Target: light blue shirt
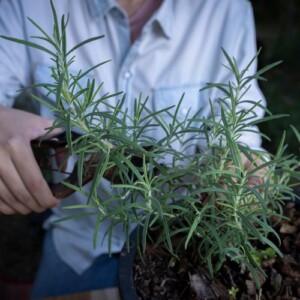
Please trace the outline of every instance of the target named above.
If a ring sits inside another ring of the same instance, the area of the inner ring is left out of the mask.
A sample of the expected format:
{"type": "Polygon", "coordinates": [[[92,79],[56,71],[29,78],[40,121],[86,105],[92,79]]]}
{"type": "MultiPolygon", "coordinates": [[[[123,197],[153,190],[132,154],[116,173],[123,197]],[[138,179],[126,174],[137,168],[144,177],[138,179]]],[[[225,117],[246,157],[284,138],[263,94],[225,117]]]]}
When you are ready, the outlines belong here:
{"type": "MultiPolygon", "coordinates": [[[[81,69],[85,70],[101,61],[112,60],[89,74],[99,83],[104,82],[101,93],[113,93],[121,91],[126,94],[126,105],[132,114],[134,98],[149,97],[148,103],[153,111],[177,104],[183,93],[186,93],[178,117],[184,119],[189,110],[196,113],[201,107],[204,118],[209,116],[209,99],[216,99],[220,96],[216,90],[209,90],[199,93],[199,89],[209,82],[227,82],[232,79],[231,74],[222,64],[226,64],[221,47],[231,56],[235,58],[240,68],[245,67],[256,53],[256,42],[254,21],[250,2],[246,0],[165,0],[157,11],[145,25],[139,38],[131,45],[128,19],[115,0],[54,0],[58,15],[70,13],[67,37],[69,48],[88,38],[104,34],[105,38],[85,46],[77,51],[75,61],[71,68],[76,72],[81,69]]],[[[47,221],[44,227],[53,229],[54,240],[59,256],[79,274],[86,270],[97,256],[108,251],[107,240],[104,236],[110,221],[105,221],[100,228],[97,248],[93,249],[92,240],[95,221],[95,217],[87,217],[54,224],[55,220],[77,212],[58,207],[53,210],[53,214],[47,221]]],[[[46,54],[34,49],[31,49],[0,39],[0,103],[11,107],[16,96],[16,92],[20,87],[40,82],[49,82],[51,60],[46,54]]],[[[48,33],[52,32],[52,18],[49,1],[23,0],[0,0],[0,34],[26,39],[40,34],[25,17],[29,16],[48,33]]],[[[119,252],[124,244],[122,227],[117,225],[113,232],[112,252],[119,252]]],[[[261,144],[259,136],[254,133],[248,133],[241,137],[241,141],[254,148],[259,148],[261,144]]],[[[249,99],[265,102],[256,82],[252,82],[252,86],[245,96],[249,99]]],[[[86,199],[76,194],[62,201],[62,205],[85,203],[86,199]]],[[[40,113],[51,118],[51,113],[43,106],[40,113]]],[[[248,70],[249,75],[255,73],[256,67],[255,62],[248,70]]],[[[256,113],[260,118],[263,112],[257,106],[256,113]]],[[[108,183],[104,180],[101,185],[109,189],[108,183]]],[[[44,90],[35,90],[40,95],[45,95],[44,90]]],[[[113,98],[109,101],[113,104],[119,99],[113,98]]],[[[248,109],[245,103],[241,108],[248,109]]]]}

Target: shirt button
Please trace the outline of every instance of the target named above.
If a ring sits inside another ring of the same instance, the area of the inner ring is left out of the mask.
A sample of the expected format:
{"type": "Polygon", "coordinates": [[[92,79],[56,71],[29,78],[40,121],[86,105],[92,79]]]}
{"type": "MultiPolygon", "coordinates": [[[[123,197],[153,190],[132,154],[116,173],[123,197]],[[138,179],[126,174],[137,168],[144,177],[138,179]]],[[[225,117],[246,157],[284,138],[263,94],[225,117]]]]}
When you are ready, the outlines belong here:
{"type": "Polygon", "coordinates": [[[187,108],[183,108],[182,110],[182,114],[186,115],[188,113],[189,109],[187,108]]]}
{"type": "Polygon", "coordinates": [[[129,79],[132,75],[133,74],[129,71],[126,71],[124,74],[124,78],[127,79],[129,79]]]}

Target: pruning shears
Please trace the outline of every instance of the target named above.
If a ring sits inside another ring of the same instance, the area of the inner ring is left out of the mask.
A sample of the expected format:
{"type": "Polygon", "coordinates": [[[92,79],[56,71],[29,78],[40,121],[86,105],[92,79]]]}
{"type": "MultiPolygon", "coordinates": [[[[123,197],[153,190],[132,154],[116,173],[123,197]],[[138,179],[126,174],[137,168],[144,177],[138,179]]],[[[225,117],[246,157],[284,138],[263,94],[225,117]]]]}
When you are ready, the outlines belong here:
{"type": "MultiPolygon", "coordinates": [[[[61,170],[53,170],[51,166],[51,159],[50,149],[57,151],[61,151],[68,146],[68,142],[66,132],[62,132],[48,139],[37,139],[32,141],[31,145],[33,149],[43,149],[47,150],[47,154],[41,157],[37,157],[38,166],[43,170],[50,170],[63,173],[67,173],[61,170]]],[[[91,181],[94,177],[98,163],[101,158],[99,155],[91,155],[90,158],[83,162],[82,178],[78,178],[78,165],[76,162],[73,169],[63,181],[72,185],[79,187],[84,185],[91,181]]],[[[48,184],[54,196],[59,199],[64,198],[74,193],[76,189],[73,189],[61,182],[56,183],[50,182],[48,184]]],[[[121,183],[122,181],[116,172],[117,166],[115,165],[105,171],[102,177],[114,183],[121,183]]],[[[143,161],[142,155],[134,154],[129,154],[131,162],[137,167],[142,167],[144,162],[143,161]]],[[[71,140],[74,141],[82,136],[78,133],[73,131],[71,133],[71,140]]],[[[154,148],[151,146],[145,146],[142,148],[146,151],[150,151],[154,148]]]]}

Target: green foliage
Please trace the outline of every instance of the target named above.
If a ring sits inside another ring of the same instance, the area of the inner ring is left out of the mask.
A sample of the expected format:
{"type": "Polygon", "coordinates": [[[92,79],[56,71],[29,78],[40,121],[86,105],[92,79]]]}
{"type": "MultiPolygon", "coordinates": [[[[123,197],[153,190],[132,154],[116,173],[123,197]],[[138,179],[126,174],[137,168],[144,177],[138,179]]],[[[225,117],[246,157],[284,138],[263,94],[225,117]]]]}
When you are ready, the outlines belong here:
{"type": "Polygon", "coordinates": [[[231,289],[229,291],[229,296],[230,298],[228,299],[232,300],[236,299],[237,294],[239,290],[239,289],[235,287],[231,287],[231,289]]]}
{"type": "Polygon", "coordinates": [[[256,251],[252,253],[252,256],[255,261],[260,264],[263,262],[275,257],[276,257],[276,252],[273,248],[269,247],[263,250],[256,251]]]}
{"type": "MultiPolygon", "coordinates": [[[[85,86],[81,86],[80,79],[102,63],[86,71],[72,74],[69,69],[75,58],[73,53],[79,48],[102,37],[98,37],[87,40],[68,51],[66,31],[68,20],[63,15],[59,23],[51,1],[54,20],[54,31],[51,37],[33,21],[29,20],[41,31],[41,36],[36,38],[48,42],[49,47],[45,48],[38,44],[9,37],[4,38],[48,53],[54,64],[51,70],[54,83],[37,84],[51,94],[55,95],[56,104],[52,105],[35,96],[37,100],[50,107],[58,116],[52,129],[56,127],[65,129],[68,139],[68,147],[69,155],[78,154],[78,178],[84,177],[84,165],[87,160],[96,171],[88,194],[82,188],[66,184],[87,197],[86,205],[65,207],[66,209],[83,208],[92,208],[98,217],[95,226],[94,245],[98,237],[98,231],[103,221],[108,219],[113,220],[106,236],[111,239],[113,227],[122,223],[127,243],[129,242],[130,229],[132,222],[138,224],[141,232],[141,244],[144,251],[147,238],[151,230],[159,225],[162,229],[161,233],[154,243],[164,243],[167,249],[175,255],[178,248],[174,248],[172,240],[175,236],[181,239],[180,247],[193,247],[199,253],[199,261],[204,262],[212,275],[219,270],[226,260],[231,260],[248,269],[259,286],[258,272],[264,273],[258,260],[253,257],[258,242],[274,250],[278,256],[282,254],[274,241],[275,236],[280,243],[280,239],[272,226],[271,217],[281,218],[281,205],[283,201],[295,197],[289,180],[293,177],[299,177],[296,170],[299,165],[298,158],[285,154],[284,137],[274,155],[268,155],[261,151],[251,149],[245,145],[239,143],[240,136],[247,132],[252,132],[257,124],[277,118],[266,111],[266,117],[258,120],[253,110],[257,107],[264,109],[258,101],[244,99],[245,92],[249,89],[252,80],[261,79],[262,74],[275,65],[271,65],[259,71],[252,76],[245,76],[247,69],[239,70],[235,60],[223,51],[228,63],[225,67],[229,68],[234,76],[234,81],[226,83],[211,83],[205,88],[222,90],[223,98],[218,99],[219,111],[212,109],[211,118],[207,119],[199,118],[199,114],[189,114],[184,121],[178,121],[177,116],[182,100],[180,98],[177,106],[153,112],[147,106],[147,99],[137,99],[134,103],[134,115],[129,115],[124,105],[124,94],[106,94],[98,98],[103,84],[97,85],[95,80],[89,80],[85,86]],[[100,198],[98,192],[99,185],[104,176],[111,170],[115,170],[114,177],[119,179],[111,182],[113,192],[103,191],[106,195],[105,199],[100,198]],[[191,155],[182,150],[193,146],[205,138],[207,149],[191,155]],[[249,179],[259,173],[262,169],[266,169],[265,181],[255,186],[248,185],[249,179]],[[74,128],[83,134],[75,140],[71,140],[71,132],[74,128]],[[163,133],[159,139],[154,139],[151,133],[157,130],[163,133]],[[246,102],[249,107],[247,111],[238,109],[241,102],[246,102]],[[242,157],[249,159],[252,168],[245,168],[242,157]],[[108,103],[111,97],[118,97],[119,101],[114,105],[108,103]],[[171,118],[171,122],[166,122],[163,115],[167,113],[171,118]],[[139,164],[135,163],[135,158],[139,158],[139,164]],[[165,157],[169,158],[167,163],[165,157]]],[[[84,217],[83,213],[72,217],[84,217]]],[[[249,65],[257,58],[255,56],[249,65]]]]}

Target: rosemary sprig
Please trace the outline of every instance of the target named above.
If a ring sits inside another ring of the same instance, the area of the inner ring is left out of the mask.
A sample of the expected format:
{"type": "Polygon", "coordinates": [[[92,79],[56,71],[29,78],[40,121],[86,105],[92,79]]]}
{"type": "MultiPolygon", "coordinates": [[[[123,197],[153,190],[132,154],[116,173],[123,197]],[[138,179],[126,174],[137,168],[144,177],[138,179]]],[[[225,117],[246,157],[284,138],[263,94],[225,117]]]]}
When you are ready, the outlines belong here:
{"type": "MultiPolygon", "coordinates": [[[[67,184],[87,197],[87,205],[66,207],[66,209],[93,208],[98,217],[95,225],[94,244],[96,245],[99,227],[105,219],[113,220],[107,232],[108,240],[115,225],[123,224],[127,243],[129,243],[130,223],[137,223],[142,231],[142,244],[145,249],[146,238],[153,227],[160,223],[162,230],[161,234],[155,242],[164,243],[169,251],[176,255],[172,242],[173,236],[179,236],[182,240],[182,246],[186,248],[192,246],[199,252],[199,259],[205,262],[211,274],[216,273],[227,259],[235,261],[242,267],[246,266],[253,276],[259,286],[258,272],[263,273],[258,261],[253,256],[257,242],[274,249],[278,256],[282,254],[270,237],[274,236],[281,241],[272,227],[271,219],[273,216],[281,218],[281,206],[284,200],[295,197],[292,188],[292,178],[300,179],[298,174],[299,158],[285,155],[284,136],[276,154],[266,157],[265,153],[240,144],[238,139],[245,133],[261,122],[269,122],[276,118],[255,99],[247,100],[248,111],[240,110],[239,106],[244,100],[243,96],[250,87],[252,80],[261,79],[264,72],[278,64],[276,63],[266,67],[251,76],[245,76],[248,67],[255,61],[256,56],[244,70],[240,71],[235,60],[222,50],[228,63],[225,67],[231,71],[234,79],[227,83],[210,83],[204,89],[219,89],[223,94],[223,98],[218,100],[218,112],[211,103],[211,119],[201,119],[198,114],[193,115],[189,114],[183,122],[178,122],[177,115],[182,99],[180,94],[177,107],[170,107],[153,113],[147,106],[147,99],[137,99],[134,104],[134,115],[129,115],[124,104],[125,96],[120,93],[99,95],[103,84],[96,85],[95,80],[89,80],[83,87],[80,80],[94,69],[100,67],[102,62],[87,70],[72,74],[69,69],[76,57],[71,55],[81,48],[103,36],[91,38],[68,50],[66,29],[68,24],[69,17],[62,16],[59,22],[54,6],[51,0],[54,27],[52,35],[47,33],[31,19],[28,20],[39,30],[41,35],[32,38],[48,43],[49,47],[42,46],[38,43],[4,36],[1,38],[43,51],[48,54],[53,63],[50,74],[55,83],[40,83],[34,86],[43,87],[47,93],[55,96],[57,104],[53,105],[34,95],[35,99],[55,112],[56,119],[52,129],[59,127],[65,129],[68,139],[68,155],[78,154],[78,177],[83,178],[83,165],[87,157],[93,156],[96,170],[88,195],[80,188],[67,184]],[[114,167],[120,183],[112,183],[113,193],[108,193],[105,199],[99,198],[98,189],[104,174],[114,167]],[[267,170],[264,182],[258,186],[248,186],[248,179],[263,169],[267,170]],[[184,150],[198,143],[201,139],[206,141],[208,149],[190,156],[184,150]],[[266,117],[258,120],[254,112],[256,106],[266,111],[266,117]],[[77,140],[71,140],[71,131],[75,128],[83,133],[77,140]],[[159,139],[154,139],[150,132],[154,130],[160,130],[164,135],[159,139]],[[252,169],[246,169],[243,164],[242,155],[249,159],[252,165],[252,169]],[[113,105],[108,102],[113,97],[119,97],[117,104],[113,105]],[[167,114],[171,119],[170,123],[165,122],[163,114],[167,114]],[[139,158],[139,164],[134,163],[134,156],[139,158]],[[164,157],[169,157],[168,163],[162,161],[164,157]]],[[[72,217],[85,217],[84,213],[72,217]]]]}

